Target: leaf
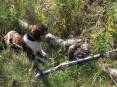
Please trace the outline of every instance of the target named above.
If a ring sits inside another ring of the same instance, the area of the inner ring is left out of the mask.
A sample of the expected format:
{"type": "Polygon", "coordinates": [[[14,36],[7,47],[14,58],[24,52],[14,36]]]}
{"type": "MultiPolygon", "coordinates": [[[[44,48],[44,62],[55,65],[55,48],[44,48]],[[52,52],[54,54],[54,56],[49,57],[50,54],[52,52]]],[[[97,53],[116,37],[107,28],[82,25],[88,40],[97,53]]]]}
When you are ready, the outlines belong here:
{"type": "Polygon", "coordinates": [[[39,12],[37,13],[39,22],[43,23],[42,24],[46,23],[46,18],[44,14],[41,12],[39,12]]]}

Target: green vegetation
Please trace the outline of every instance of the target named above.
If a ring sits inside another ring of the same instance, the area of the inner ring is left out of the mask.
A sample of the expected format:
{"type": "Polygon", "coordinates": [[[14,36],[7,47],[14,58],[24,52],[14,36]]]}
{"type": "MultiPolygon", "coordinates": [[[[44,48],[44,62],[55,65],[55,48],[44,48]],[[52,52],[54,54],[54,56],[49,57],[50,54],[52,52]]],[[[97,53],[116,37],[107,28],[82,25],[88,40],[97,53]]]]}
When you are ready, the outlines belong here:
{"type": "MultiPolygon", "coordinates": [[[[30,24],[41,23],[48,23],[49,27],[49,32],[65,39],[72,38],[90,38],[92,50],[93,55],[94,54],[103,51],[111,50],[112,49],[117,47],[117,1],[115,0],[0,0],[0,37],[10,30],[16,30],[22,34],[26,32],[26,30],[17,26],[17,19],[21,19],[26,21],[30,24]]],[[[117,55],[117,53],[112,54],[112,55],[107,58],[100,59],[96,61],[92,61],[78,65],[71,66],[67,68],[64,70],[57,71],[56,73],[53,73],[48,76],[38,80],[34,78],[34,72],[29,70],[33,67],[31,63],[23,52],[19,53],[14,52],[14,51],[9,48],[0,53],[0,87],[109,87],[109,85],[113,85],[113,87],[116,87],[117,85],[116,81],[112,80],[115,79],[110,75],[103,71],[99,66],[99,64],[108,64],[112,66],[116,67],[117,61],[112,59],[116,59],[117,55]]],[[[58,47],[52,47],[50,48],[45,42],[44,47],[49,56],[50,60],[47,64],[48,65],[40,65],[40,67],[44,70],[52,66],[54,66],[58,64],[63,61],[67,60],[67,57],[63,51],[63,49],[57,46],[58,47]]]]}

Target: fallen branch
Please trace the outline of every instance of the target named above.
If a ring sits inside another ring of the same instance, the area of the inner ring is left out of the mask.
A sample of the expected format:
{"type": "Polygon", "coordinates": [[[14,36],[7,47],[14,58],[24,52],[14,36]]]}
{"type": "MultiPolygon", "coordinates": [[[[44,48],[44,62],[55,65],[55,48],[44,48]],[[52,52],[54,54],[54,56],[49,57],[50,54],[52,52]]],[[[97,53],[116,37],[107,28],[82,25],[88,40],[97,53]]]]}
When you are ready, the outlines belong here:
{"type": "Polygon", "coordinates": [[[62,68],[64,68],[72,65],[77,64],[84,62],[91,61],[89,60],[94,60],[98,59],[102,57],[102,58],[108,54],[112,52],[113,52],[117,51],[117,49],[115,49],[110,51],[104,52],[103,52],[93,55],[89,56],[85,58],[80,59],[76,58],[78,59],[72,61],[68,61],[61,63],[57,66],[56,66],[44,71],[41,73],[38,72],[35,76],[36,78],[40,78],[50,74],[51,73],[61,69],[62,68]]]}
{"type": "Polygon", "coordinates": [[[20,26],[26,29],[28,29],[32,26],[27,23],[27,22],[20,19],[18,19],[18,22],[20,26]]]}

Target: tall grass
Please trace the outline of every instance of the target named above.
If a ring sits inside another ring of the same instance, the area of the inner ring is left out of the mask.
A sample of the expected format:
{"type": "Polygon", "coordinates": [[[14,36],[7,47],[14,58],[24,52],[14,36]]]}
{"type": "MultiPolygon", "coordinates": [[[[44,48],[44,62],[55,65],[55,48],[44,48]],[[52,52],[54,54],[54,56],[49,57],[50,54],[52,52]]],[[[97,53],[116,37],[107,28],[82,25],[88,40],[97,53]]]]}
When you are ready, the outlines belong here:
{"type": "MultiPolygon", "coordinates": [[[[116,20],[117,13],[116,8],[116,0],[115,1],[111,0],[112,1],[108,0],[103,1],[101,5],[99,5],[99,2],[94,1],[90,6],[88,2],[89,1],[79,0],[9,0],[4,0],[2,1],[0,0],[0,35],[2,35],[8,30],[15,29],[21,32],[20,28],[18,28],[17,24],[17,20],[14,20],[13,17],[19,18],[25,20],[29,23],[31,24],[38,23],[48,23],[49,27],[49,32],[66,39],[69,38],[79,37],[82,38],[90,38],[91,41],[92,53],[95,53],[112,49],[115,48],[112,46],[116,45],[117,37],[116,28],[116,24],[117,18],[116,20]],[[96,14],[99,12],[99,15],[96,14]]],[[[113,85],[112,76],[104,72],[98,65],[101,64],[109,64],[115,66],[116,66],[117,62],[112,60],[110,57],[108,58],[101,59],[97,61],[92,61],[78,65],[71,66],[51,74],[50,75],[38,80],[34,78],[34,71],[30,72],[30,68],[32,67],[32,64],[28,59],[25,53],[24,52],[18,53],[17,53],[12,50],[8,48],[8,49],[5,50],[0,52],[0,86],[3,87],[106,87],[110,85],[116,86],[116,82],[115,85],[113,85]]],[[[44,44],[44,49],[48,52],[50,61],[46,62],[46,65],[40,65],[40,68],[44,70],[50,67],[55,66],[60,63],[64,61],[66,61],[68,56],[63,52],[63,49],[58,46],[54,47],[49,47],[48,45],[44,44]]],[[[22,28],[22,32],[26,32],[23,30],[22,28]]],[[[93,0],[88,0],[91,1],[93,0]]]]}

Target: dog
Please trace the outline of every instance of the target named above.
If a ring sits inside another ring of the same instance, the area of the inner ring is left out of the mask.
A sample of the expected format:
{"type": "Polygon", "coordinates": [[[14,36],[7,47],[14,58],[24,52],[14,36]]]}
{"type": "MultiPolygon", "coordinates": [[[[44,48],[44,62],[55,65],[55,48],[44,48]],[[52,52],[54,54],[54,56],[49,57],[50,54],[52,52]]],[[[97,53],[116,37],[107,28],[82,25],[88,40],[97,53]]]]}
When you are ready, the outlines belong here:
{"type": "Polygon", "coordinates": [[[43,59],[47,57],[47,55],[42,48],[42,41],[44,41],[45,37],[45,36],[47,33],[48,28],[47,25],[42,25],[44,24],[40,25],[35,24],[37,25],[32,25],[29,30],[28,33],[27,33],[23,36],[23,40],[26,45],[27,46],[31,49],[34,55],[35,59],[36,59],[42,63],[44,63],[44,60],[43,59]]]}
{"type": "MultiPolygon", "coordinates": [[[[39,63],[43,63],[44,65],[45,61],[44,59],[47,58],[47,55],[42,48],[42,41],[44,41],[45,36],[47,33],[48,28],[47,25],[42,25],[44,24],[40,25],[37,25],[37,24],[35,25],[31,25],[31,26],[27,33],[22,36],[22,35],[15,31],[12,31],[14,30],[8,32],[3,38],[3,42],[5,47],[7,47],[12,44],[12,47],[15,48],[20,48],[27,53],[28,58],[35,61],[35,60],[38,61],[39,61],[39,63]]],[[[39,71],[42,71],[38,68],[38,62],[34,62],[32,66],[32,69],[29,70],[35,69],[39,71]]]]}
{"type": "Polygon", "coordinates": [[[23,42],[22,35],[17,32],[13,30],[9,31],[5,36],[4,35],[2,39],[3,47],[6,48],[9,46],[12,48],[17,49],[22,49],[23,45],[23,42]]]}
{"type": "Polygon", "coordinates": [[[31,58],[33,58],[33,57],[37,59],[41,62],[44,63],[44,62],[43,58],[47,58],[46,57],[47,54],[43,51],[41,43],[43,41],[48,29],[47,25],[39,24],[41,25],[37,24],[39,25],[35,24],[37,25],[31,25],[30,29],[29,29],[28,33],[27,33],[23,36],[16,31],[12,30],[10,31],[3,37],[2,42],[4,44],[4,48],[7,48],[8,46],[12,46],[11,47],[16,49],[16,48],[20,49],[18,48],[22,49],[27,52],[27,54],[31,55],[29,54],[35,55],[31,58]]]}

